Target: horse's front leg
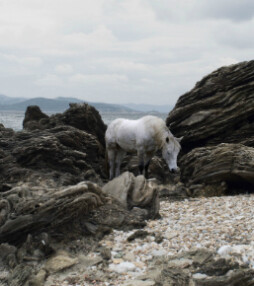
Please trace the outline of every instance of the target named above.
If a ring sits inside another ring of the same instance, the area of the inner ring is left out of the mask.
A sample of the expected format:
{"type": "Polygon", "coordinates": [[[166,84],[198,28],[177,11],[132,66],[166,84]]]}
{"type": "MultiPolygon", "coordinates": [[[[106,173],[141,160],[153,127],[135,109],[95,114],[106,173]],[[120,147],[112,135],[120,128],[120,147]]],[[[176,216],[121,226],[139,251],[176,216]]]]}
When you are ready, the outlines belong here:
{"type": "Polygon", "coordinates": [[[108,152],[108,156],[110,171],[109,178],[110,180],[114,178],[115,170],[115,165],[116,151],[111,149],[108,149],[107,152],[108,152]]]}
{"type": "Polygon", "coordinates": [[[117,149],[116,162],[116,177],[120,175],[120,169],[122,161],[126,153],[124,150],[120,149],[118,151],[117,149]]]}
{"type": "Polygon", "coordinates": [[[153,153],[145,153],[144,167],[145,171],[145,178],[149,179],[148,178],[148,168],[150,163],[153,156],[153,153]]]}

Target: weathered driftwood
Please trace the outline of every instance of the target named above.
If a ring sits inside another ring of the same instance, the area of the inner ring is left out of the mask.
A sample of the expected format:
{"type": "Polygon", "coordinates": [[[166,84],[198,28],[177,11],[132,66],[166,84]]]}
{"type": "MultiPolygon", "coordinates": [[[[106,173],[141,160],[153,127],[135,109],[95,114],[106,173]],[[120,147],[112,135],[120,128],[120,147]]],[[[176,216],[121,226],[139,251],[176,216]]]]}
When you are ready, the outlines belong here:
{"type": "Polygon", "coordinates": [[[50,231],[50,229],[56,229],[59,227],[72,222],[77,218],[82,218],[90,211],[106,203],[107,199],[99,187],[95,184],[87,181],[56,192],[51,191],[40,193],[39,188],[37,193],[25,190],[25,185],[21,191],[21,189],[15,188],[2,194],[2,200],[0,200],[0,204],[2,208],[0,215],[0,242],[16,242],[27,236],[28,233],[40,233],[44,231],[50,231]],[[23,191],[23,197],[18,197],[23,191]]]}
{"type": "Polygon", "coordinates": [[[245,145],[254,147],[254,61],[249,61],[221,68],[208,75],[198,82],[192,90],[183,95],[179,98],[175,107],[169,114],[167,120],[167,124],[171,129],[173,134],[178,137],[185,136],[181,143],[182,147],[182,154],[187,152],[197,147],[216,145],[220,143],[241,143],[245,145]]]}
{"type": "Polygon", "coordinates": [[[193,190],[193,194],[198,195],[200,191],[203,191],[202,195],[213,195],[232,194],[240,192],[247,192],[245,191],[253,192],[254,186],[254,148],[245,146],[241,144],[225,144],[227,143],[214,146],[198,148],[194,149],[190,152],[182,157],[180,161],[181,167],[181,178],[184,183],[193,190]]]}

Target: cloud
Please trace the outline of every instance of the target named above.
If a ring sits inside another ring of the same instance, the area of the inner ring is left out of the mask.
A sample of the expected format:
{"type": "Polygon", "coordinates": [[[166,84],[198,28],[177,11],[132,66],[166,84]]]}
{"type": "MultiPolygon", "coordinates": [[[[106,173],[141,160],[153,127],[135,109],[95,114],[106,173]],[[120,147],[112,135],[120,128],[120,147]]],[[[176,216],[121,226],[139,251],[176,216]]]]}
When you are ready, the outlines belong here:
{"type": "Polygon", "coordinates": [[[254,33],[253,0],[187,0],[95,0],[36,0],[2,0],[0,5],[0,94],[3,90],[7,95],[16,96],[25,95],[29,97],[40,96],[74,96],[82,99],[121,103],[134,101],[139,102],[174,104],[179,96],[193,87],[196,81],[221,66],[247,60],[253,59],[254,41],[252,35],[254,33]]]}
{"type": "Polygon", "coordinates": [[[234,22],[248,21],[252,19],[254,16],[254,1],[252,0],[233,0],[227,1],[229,0],[225,0],[215,1],[204,0],[199,3],[199,7],[196,2],[197,12],[199,13],[200,17],[204,18],[208,17],[216,19],[228,19],[234,22]]]}
{"type": "Polygon", "coordinates": [[[35,81],[35,84],[41,86],[62,86],[64,83],[62,79],[56,75],[52,74],[46,74],[46,75],[40,78],[35,81]]]}
{"type": "Polygon", "coordinates": [[[73,69],[71,65],[69,64],[59,64],[61,65],[57,65],[55,68],[55,71],[60,74],[69,74],[73,72],[73,69]]]}
{"type": "Polygon", "coordinates": [[[124,83],[128,82],[128,80],[127,76],[123,75],[115,74],[77,74],[70,77],[69,80],[71,83],[86,84],[92,85],[93,84],[109,84],[124,83]]]}
{"type": "Polygon", "coordinates": [[[219,45],[220,44],[225,45],[225,46],[242,50],[252,50],[253,52],[254,42],[254,37],[250,36],[254,34],[254,17],[251,21],[238,23],[234,23],[224,22],[223,25],[223,29],[220,27],[215,27],[213,31],[214,38],[215,38],[219,45]]]}
{"type": "Polygon", "coordinates": [[[182,22],[197,21],[211,19],[227,19],[235,22],[246,21],[251,20],[254,16],[254,4],[253,0],[213,0],[215,1],[207,0],[187,0],[164,0],[158,1],[148,0],[148,2],[151,6],[154,11],[157,18],[159,20],[171,22],[182,22]]]}
{"type": "Polygon", "coordinates": [[[15,55],[11,54],[0,54],[1,58],[6,60],[10,62],[17,63],[22,65],[26,65],[32,67],[38,67],[42,65],[42,59],[38,57],[19,57],[15,55]]]}

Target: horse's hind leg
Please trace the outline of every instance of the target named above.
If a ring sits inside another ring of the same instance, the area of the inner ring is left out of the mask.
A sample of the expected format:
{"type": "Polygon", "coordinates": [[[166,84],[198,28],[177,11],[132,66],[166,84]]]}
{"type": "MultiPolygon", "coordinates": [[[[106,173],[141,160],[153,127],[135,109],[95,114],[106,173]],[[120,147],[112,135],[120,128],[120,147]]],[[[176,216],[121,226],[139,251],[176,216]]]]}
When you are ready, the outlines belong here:
{"type": "Polygon", "coordinates": [[[110,180],[114,178],[115,172],[115,166],[116,154],[116,150],[112,149],[108,149],[107,152],[108,152],[108,156],[110,171],[110,180]]]}
{"type": "Polygon", "coordinates": [[[138,150],[138,154],[136,155],[138,155],[139,165],[138,164],[140,174],[143,174],[144,166],[144,152],[142,150],[138,150]]]}
{"type": "Polygon", "coordinates": [[[149,179],[148,178],[148,168],[151,161],[151,159],[153,155],[154,154],[146,153],[145,156],[145,161],[144,165],[145,173],[145,178],[149,179]]]}
{"type": "Polygon", "coordinates": [[[126,153],[124,150],[120,149],[117,150],[116,159],[116,177],[120,175],[120,169],[122,161],[126,153]]]}

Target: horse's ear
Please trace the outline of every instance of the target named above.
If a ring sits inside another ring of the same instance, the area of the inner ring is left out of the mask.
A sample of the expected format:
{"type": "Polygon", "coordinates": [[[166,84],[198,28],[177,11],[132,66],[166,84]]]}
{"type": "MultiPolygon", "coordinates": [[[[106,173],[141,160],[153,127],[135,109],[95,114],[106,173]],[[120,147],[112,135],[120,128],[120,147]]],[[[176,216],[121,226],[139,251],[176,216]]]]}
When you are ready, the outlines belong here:
{"type": "Polygon", "coordinates": [[[166,142],[169,143],[169,137],[166,137],[166,142]]]}
{"type": "Polygon", "coordinates": [[[176,138],[176,140],[180,143],[182,140],[184,136],[183,136],[179,138],[176,138]]]}

